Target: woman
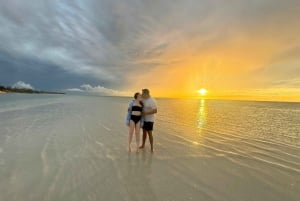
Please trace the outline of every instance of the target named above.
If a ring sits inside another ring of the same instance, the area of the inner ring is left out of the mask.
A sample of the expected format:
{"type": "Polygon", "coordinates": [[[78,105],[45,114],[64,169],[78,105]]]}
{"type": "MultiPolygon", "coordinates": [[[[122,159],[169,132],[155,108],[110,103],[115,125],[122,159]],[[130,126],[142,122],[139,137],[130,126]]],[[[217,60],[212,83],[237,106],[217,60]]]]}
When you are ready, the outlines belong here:
{"type": "Polygon", "coordinates": [[[143,108],[142,98],[141,94],[137,92],[137,93],[134,94],[134,100],[130,102],[128,110],[130,116],[129,123],[129,132],[128,147],[128,151],[131,152],[131,144],[133,136],[134,131],[135,132],[136,138],[136,142],[137,146],[136,150],[138,153],[139,149],[139,135],[140,131],[142,114],[143,108]]]}

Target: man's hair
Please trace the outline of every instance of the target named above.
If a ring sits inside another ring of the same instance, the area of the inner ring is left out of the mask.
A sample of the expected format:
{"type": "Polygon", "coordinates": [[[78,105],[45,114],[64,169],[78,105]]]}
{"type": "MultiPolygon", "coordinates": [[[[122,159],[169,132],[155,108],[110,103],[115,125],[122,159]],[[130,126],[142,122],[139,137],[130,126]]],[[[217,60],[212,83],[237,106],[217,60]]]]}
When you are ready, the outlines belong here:
{"type": "Polygon", "coordinates": [[[149,89],[142,89],[142,93],[148,95],[150,95],[150,93],[149,89]]]}

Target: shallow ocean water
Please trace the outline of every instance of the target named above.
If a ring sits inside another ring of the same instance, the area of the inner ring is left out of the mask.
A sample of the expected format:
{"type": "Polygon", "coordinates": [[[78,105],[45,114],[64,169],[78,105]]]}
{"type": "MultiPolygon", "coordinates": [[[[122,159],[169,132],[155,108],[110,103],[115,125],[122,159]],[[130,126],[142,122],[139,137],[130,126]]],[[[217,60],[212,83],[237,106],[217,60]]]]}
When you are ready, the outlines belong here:
{"type": "MultiPolygon", "coordinates": [[[[130,98],[65,95],[0,94],[0,201],[29,200],[113,200],[237,200],[300,200],[300,103],[207,100],[195,99],[157,99],[158,107],[154,132],[155,154],[150,153],[148,141],[145,149],[139,153],[127,153],[126,146],[128,132],[125,123],[125,115],[130,98]]],[[[135,139],[132,146],[135,150],[135,139]]]]}

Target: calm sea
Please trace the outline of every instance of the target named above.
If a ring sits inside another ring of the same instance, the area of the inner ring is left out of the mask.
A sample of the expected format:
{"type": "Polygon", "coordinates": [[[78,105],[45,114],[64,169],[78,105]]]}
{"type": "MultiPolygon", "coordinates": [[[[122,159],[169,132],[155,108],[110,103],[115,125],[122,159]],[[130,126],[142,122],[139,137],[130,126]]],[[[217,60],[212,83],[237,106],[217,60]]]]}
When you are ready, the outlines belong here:
{"type": "Polygon", "coordinates": [[[127,132],[125,117],[130,98],[68,95],[0,94],[0,201],[29,200],[180,200],[300,200],[300,103],[207,100],[201,99],[157,99],[158,107],[154,129],[155,154],[150,155],[148,143],[146,149],[137,154],[126,152],[127,132]]]}

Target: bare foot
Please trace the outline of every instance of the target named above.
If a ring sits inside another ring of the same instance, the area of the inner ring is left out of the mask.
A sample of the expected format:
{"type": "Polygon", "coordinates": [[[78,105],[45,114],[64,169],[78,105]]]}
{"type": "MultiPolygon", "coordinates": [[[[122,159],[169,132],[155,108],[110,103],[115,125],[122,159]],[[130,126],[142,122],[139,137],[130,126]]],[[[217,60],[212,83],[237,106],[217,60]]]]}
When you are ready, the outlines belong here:
{"type": "Polygon", "coordinates": [[[143,149],[145,147],[143,145],[139,147],[139,149],[143,149]]]}
{"type": "Polygon", "coordinates": [[[128,152],[131,152],[131,147],[129,146],[128,148],[128,152]]]}
{"type": "Polygon", "coordinates": [[[154,150],[152,148],[151,151],[152,155],[154,152],[154,150]]]}

